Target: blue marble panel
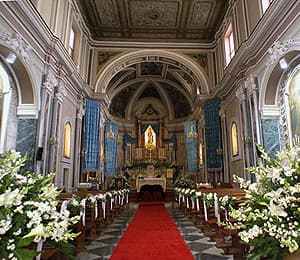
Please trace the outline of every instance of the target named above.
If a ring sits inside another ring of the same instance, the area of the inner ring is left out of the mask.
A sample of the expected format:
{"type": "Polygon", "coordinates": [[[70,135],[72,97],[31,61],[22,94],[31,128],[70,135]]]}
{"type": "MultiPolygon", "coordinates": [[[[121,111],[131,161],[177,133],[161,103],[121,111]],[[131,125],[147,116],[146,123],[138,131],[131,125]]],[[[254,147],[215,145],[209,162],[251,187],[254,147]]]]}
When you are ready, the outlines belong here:
{"type": "Polygon", "coordinates": [[[37,120],[35,119],[18,119],[17,139],[16,144],[16,151],[17,151],[21,152],[22,156],[26,154],[28,159],[24,167],[26,169],[32,171],[34,170],[34,160],[36,144],[37,132],[37,120]]]}
{"type": "Polygon", "coordinates": [[[262,119],[261,123],[262,125],[263,145],[265,150],[271,158],[275,158],[276,154],[280,149],[280,137],[279,124],[279,120],[275,119],[262,119]]]}

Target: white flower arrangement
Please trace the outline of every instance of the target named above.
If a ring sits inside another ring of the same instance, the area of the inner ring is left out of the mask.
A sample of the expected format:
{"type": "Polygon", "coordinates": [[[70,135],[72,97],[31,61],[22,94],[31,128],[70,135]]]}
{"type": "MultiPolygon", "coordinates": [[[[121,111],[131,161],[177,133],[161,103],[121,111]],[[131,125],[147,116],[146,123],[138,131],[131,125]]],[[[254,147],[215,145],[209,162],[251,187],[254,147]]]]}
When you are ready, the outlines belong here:
{"type": "Polygon", "coordinates": [[[218,201],[220,209],[223,210],[229,210],[233,205],[234,201],[236,201],[236,198],[233,196],[229,195],[226,195],[218,197],[218,201]]]}
{"type": "Polygon", "coordinates": [[[104,202],[106,201],[106,194],[104,194],[100,193],[100,194],[95,195],[96,199],[101,201],[104,202]]]}
{"type": "Polygon", "coordinates": [[[212,207],[210,206],[214,205],[214,199],[216,195],[216,193],[208,193],[204,195],[205,202],[207,207],[212,207]]]}
{"type": "Polygon", "coordinates": [[[264,166],[260,161],[257,167],[252,167],[247,170],[256,176],[256,183],[249,183],[240,178],[235,178],[246,191],[246,201],[240,204],[238,209],[232,209],[232,217],[237,219],[237,223],[233,225],[228,226],[240,229],[239,235],[244,243],[249,244],[252,249],[247,259],[281,259],[285,254],[294,252],[299,249],[300,241],[300,153],[298,148],[296,147],[277,154],[277,159],[271,160],[261,147],[258,147],[267,166],[264,166]]]}
{"type": "Polygon", "coordinates": [[[188,188],[184,190],[184,194],[187,195],[190,193],[191,189],[189,188],[188,188]]]}
{"type": "Polygon", "coordinates": [[[34,250],[26,248],[34,242],[46,241],[50,240],[57,242],[64,243],[78,235],[71,232],[71,225],[75,224],[79,219],[79,217],[70,217],[70,212],[66,210],[62,212],[57,211],[57,207],[59,203],[57,197],[60,193],[54,186],[52,182],[54,175],[43,176],[27,171],[21,169],[27,159],[20,156],[20,154],[14,151],[10,151],[2,157],[0,157],[0,243],[0,259],[32,259],[39,253],[34,250]]]}
{"type": "Polygon", "coordinates": [[[203,198],[203,193],[200,191],[196,191],[195,193],[195,197],[197,198],[201,198],[199,199],[203,198]]]}

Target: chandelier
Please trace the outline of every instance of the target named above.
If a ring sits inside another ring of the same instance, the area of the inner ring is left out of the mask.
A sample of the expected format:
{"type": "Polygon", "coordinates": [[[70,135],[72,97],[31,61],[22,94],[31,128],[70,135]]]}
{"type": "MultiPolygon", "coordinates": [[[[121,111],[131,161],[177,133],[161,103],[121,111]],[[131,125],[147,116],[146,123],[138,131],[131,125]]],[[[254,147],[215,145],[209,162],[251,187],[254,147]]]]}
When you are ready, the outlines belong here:
{"type": "Polygon", "coordinates": [[[112,129],[112,125],[110,125],[110,129],[108,133],[107,132],[106,137],[110,139],[114,139],[115,137],[115,135],[112,129]]]}
{"type": "Polygon", "coordinates": [[[197,133],[193,130],[193,126],[191,124],[190,132],[187,133],[187,137],[192,138],[197,138],[197,133]]]}

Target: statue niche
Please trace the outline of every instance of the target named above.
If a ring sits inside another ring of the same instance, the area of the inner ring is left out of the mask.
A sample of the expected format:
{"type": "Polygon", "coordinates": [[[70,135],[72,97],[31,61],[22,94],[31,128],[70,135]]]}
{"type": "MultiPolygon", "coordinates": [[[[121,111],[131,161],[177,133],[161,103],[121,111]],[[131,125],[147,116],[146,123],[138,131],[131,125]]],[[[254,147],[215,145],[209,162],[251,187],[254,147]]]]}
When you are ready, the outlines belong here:
{"type": "Polygon", "coordinates": [[[164,131],[162,127],[164,114],[159,110],[153,107],[152,104],[146,104],[143,108],[137,111],[136,115],[137,125],[136,133],[137,139],[137,146],[134,152],[134,159],[141,161],[146,161],[150,163],[160,160],[166,159],[166,155],[164,145],[162,141],[164,131]]]}

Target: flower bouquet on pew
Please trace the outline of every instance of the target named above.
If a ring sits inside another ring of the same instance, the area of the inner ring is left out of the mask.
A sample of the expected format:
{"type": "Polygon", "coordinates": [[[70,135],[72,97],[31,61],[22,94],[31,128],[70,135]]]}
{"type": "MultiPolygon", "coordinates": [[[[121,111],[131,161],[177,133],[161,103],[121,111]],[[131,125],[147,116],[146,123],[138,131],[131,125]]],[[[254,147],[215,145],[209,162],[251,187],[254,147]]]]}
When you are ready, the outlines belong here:
{"type": "Polygon", "coordinates": [[[187,188],[191,189],[195,188],[195,184],[194,181],[193,181],[191,176],[187,175],[181,175],[183,176],[178,176],[174,183],[174,187],[179,188],[187,188]]]}
{"type": "Polygon", "coordinates": [[[69,217],[70,213],[67,209],[62,211],[57,210],[59,204],[58,195],[61,193],[54,186],[53,181],[54,173],[44,176],[31,172],[22,169],[26,161],[26,157],[22,157],[16,151],[11,151],[0,157],[0,259],[14,259],[31,260],[39,254],[45,244],[50,243],[65,254],[71,257],[73,249],[71,245],[69,245],[68,240],[73,240],[78,234],[71,232],[71,226],[79,220],[79,216],[69,217]]]}
{"type": "Polygon", "coordinates": [[[235,178],[240,184],[241,188],[246,189],[246,200],[236,209],[232,209],[232,217],[236,219],[236,223],[228,225],[228,227],[239,229],[239,236],[244,243],[250,246],[250,251],[247,259],[282,259],[285,255],[296,252],[299,248],[300,240],[300,151],[299,147],[288,148],[286,151],[279,152],[276,159],[271,159],[259,145],[258,148],[265,163],[259,162],[257,167],[251,167],[247,170],[255,175],[256,183],[252,183],[236,176],[235,178]]]}

